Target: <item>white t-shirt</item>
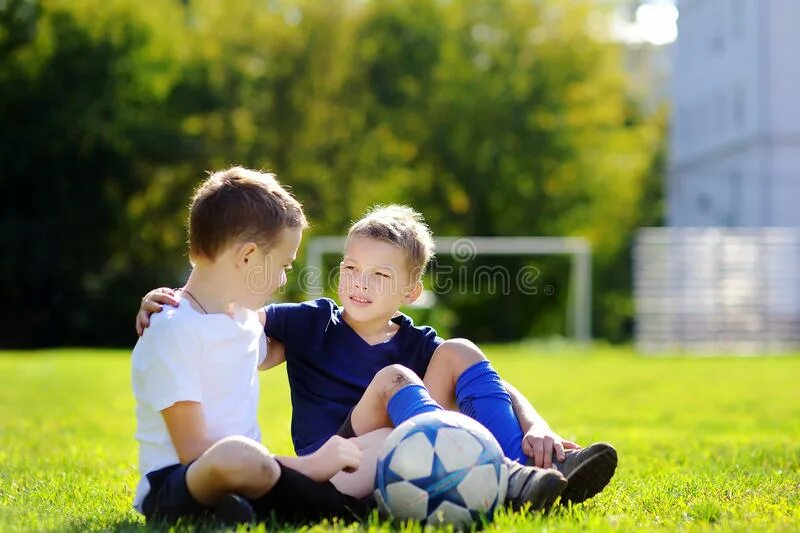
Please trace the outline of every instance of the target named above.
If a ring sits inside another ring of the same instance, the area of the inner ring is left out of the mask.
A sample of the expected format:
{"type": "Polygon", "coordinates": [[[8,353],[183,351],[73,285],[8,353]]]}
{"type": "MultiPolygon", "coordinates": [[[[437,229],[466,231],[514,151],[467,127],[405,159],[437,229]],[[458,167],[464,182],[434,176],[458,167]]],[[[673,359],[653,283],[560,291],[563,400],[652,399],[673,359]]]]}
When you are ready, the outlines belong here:
{"type": "Polygon", "coordinates": [[[150,488],[145,474],[180,462],[163,419],[161,411],[180,401],[193,401],[201,403],[209,438],[213,441],[232,435],[241,435],[260,441],[261,436],[257,421],[257,407],[259,392],[258,365],[266,355],[266,339],[257,312],[240,308],[231,316],[223,314],[203,314],[193,309],[187,299],[182,299],[178,308],[165,306],[163,311],[153,315],[149,326],[134,348],[132,359],[132,383],[136,404],[137,429],[135,435],[139,445],[139,463],[140,479],[133,505],[139,510],[150,488]]]}

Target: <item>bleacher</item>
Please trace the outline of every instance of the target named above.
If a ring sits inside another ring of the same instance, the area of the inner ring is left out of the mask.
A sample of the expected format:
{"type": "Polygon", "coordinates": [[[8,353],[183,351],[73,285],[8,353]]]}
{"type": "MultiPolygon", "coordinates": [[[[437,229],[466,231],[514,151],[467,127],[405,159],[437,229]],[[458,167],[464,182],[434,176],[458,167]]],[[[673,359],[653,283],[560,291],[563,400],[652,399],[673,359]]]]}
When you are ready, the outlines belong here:
{"type": "Polygon", "coordinates": [[[800,349],[800,228],[643,228],[638,234],[634,249],[634,295],[636,311],[636,345],[641,352],[650,353],[682,351],[701,354],[735,353],[740,354],[779,353],[800,349]]]}

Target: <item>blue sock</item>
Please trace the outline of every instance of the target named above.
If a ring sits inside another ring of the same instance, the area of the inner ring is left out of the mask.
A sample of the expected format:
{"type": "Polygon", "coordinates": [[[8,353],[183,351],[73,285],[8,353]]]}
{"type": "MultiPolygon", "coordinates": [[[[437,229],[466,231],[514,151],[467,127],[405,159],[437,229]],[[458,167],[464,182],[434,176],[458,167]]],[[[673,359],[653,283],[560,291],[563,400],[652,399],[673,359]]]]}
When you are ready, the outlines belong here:
{"type": "Polygon", "coordinates": [[[399,425],[403,422],[416,415],[432,411],[443,410],[443,408],[432,399],[428,391],[424,386],[417,384],[410,384],[399,390],[389,401],[387,407],[387,412],[395,427],[399,425]]]}
{"type": "Polygon", "coordinates": [[[492,433],[499,443],[505,455],[509,458],[524,463],[526,458],[522,450],[522,440],[523,434],[517,418],[514,412],[510,397],[497,373],[492,367],[489,361],[485,360],[479,362],[468,368],[459,376],[456,385],[456,399],[461,412],[477,421],[487,428],[492,433]]]}

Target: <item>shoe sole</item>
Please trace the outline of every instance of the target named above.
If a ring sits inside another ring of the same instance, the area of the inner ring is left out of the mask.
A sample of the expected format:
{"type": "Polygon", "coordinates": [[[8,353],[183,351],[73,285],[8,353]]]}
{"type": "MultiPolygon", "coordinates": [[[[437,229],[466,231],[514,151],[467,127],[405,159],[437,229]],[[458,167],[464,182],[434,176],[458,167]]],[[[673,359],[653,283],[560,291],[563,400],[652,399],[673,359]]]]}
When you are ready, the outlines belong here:
{"type": "Polygon", "coordinates": [[[548,472],[545,480],[538,479],[534,476],[531,476],[530,480],[523,488],[519,500],[530,503],[530,511],[538,511],[548,509],[554,505],[558,497],[562,495],[567,485],[567,481],[561,474],[548,472]]]}
{"type": "Polygon", "coordinates": [[[617,453],[613,448],[609,447],[603,449],[595,455],[586,459],[570,473],[567,479],[567,486],[561,495],[561,503],[580,503],[596,495],[606,487],[614,475],[618,462],[617,453]]]}
{"type": "Polygon", "coordinates": [[[255,523],[255,514],[249,502],[240,496],[235,494],[225,494],[214,506],[214,514],[216,521],[226,526],[234,526],[240,524],[255,523]]]}

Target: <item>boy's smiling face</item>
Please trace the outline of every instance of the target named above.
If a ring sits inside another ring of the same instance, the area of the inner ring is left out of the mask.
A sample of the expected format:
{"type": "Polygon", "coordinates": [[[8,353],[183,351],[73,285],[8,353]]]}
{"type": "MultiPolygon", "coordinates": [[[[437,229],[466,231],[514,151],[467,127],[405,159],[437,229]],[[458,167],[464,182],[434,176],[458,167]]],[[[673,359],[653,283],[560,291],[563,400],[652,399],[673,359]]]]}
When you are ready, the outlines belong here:
{"type": "Polygon", "coordinates": [[[338,288],[338,298],[350,318],[360,322],[389,319],[403,305],[411,303],[418,298],[422,283],[412,278],[406,257],[402,249],[390,243],[364,236],[353,236],[348,239],[345,246],[344,257],[340,265],[340,276],[338,288]]]}

